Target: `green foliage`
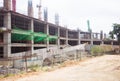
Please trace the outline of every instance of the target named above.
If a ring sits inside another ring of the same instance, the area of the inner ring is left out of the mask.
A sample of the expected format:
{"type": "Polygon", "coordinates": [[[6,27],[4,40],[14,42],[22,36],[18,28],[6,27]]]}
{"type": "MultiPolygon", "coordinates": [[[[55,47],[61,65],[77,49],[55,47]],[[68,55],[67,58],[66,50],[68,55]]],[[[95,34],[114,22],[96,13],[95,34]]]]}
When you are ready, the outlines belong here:
{"type": "Polygon", "coordinates": [[[115,34],[116,35],[119,45],[119,53],[120,51],[120,24],[113,24],[113,31],[112,31],[109,33],[112,37],[113,35],[113,39],[115,34]]]}
{"type": "Polygon", "coordinates": [[[4,78],[4,75],[0,75],[0,79],[4,78]]]}
{"type": "Polygon", "coordinates": [[[51,68],[47,66],[43,66],[45,67],[42,67],[42,71],[46,71],[44,72],[49,71],[51,70],[51,68]]]}
{"type": "Polygon", "coordinates": [[[30,70],[35,72],[39,71],[40,67],[39,65],[33,65],[29,67],[30,70]]]}
{"type": "Polygon", "coordinates": [[[114,33],[115,32],[111,31],[108,33],[110,34],[110,38],[115,39],[114,34],[114,33]]]}
{"type": "Polygon", "coordinates": [[[115,34],[120,45],[120,24],[113,24],[113,30],[109,32],[109,33],[112,39],[113,37],[114,39],[114,36],[115,34]]]}
{"type": "Polygon", "coordinates": [[[9,77],[15,76],[15,74],[8,74],[4,75],[4,78],[9,77]]]}
{"type": "Polygon", "coordinates": [[[105,53],[108,53],[113,52],[114,49],[113,49],[112,45],[106,45],[102,44],[104,45],[93,46],[91,49],[91,53],[93,56],[97,56],[102,55],[105,53]]]}
{"type": "Polygon", "coordinates": [[[104,50],[99,46],[93,46],[91,49],[91,54],[94,56],[102,55],[104,52],[104,50]]]}

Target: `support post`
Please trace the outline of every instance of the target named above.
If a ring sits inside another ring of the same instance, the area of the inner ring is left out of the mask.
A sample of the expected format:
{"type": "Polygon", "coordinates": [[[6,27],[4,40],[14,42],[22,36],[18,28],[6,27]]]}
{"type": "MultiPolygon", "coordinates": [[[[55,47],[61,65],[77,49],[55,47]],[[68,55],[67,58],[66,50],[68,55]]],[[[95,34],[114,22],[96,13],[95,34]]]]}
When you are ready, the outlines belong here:
{"type": "MultiPolygon", "coordinates": [[[[31,35],[31,40],[29,44],[30,44],[30,51],[31,55],[34,54],[34,45],[33,47],[34,42],[33,38],[34,38],[32,34],[31,35]]],[[[29,30],[31,30],[31,32],[34,32],[34,23],[33,19],[31,19],[29,25],[29,30]]]]}
{"type": "Polygon", "coordinates": [[[68,29],[66,29],[66,45],[68,45],[68,29]]]}
{"type": "Polygon", "coordinates": [[[33,17],[34,17],[33,9],[33,5],[32,0],[29,0],[28,3],[28,16],[33,17]]]}
{"type": "Polygon", "coordinates": [[[60,27],[58,25],[58,31],[57,29],[58,35],[57,43],[59,49],[60,47],[60,27]]]}
{"type": "Polygon", "coordinates": [[[45,24],[46,31],[45,31],[47,35],[46,42],[46,46],[48,50],[49,48],[49,26],[47,22],[46,21],[46,26],[45,24]]]}
{"type": "Polygon", "coordinates": [[[91,31],[91,45],[93,45],[93,33],[91,31]]]}
{"type": "Polygon", "coordinates": [[[98,33],[96,33],[96,39],[98,39],[98,33]]]}
{"type": "Polygon", "coordinates": [[[11,0],[4,0],[4,4],[3,4],[5,9],[9,11],[10,9],[11,11],[11,0]]]}
{"type": "Polygon", "coordinates": [[[100,34],[101,44],[104,44],[103,37],[103,31],[101,31],[100,34]]]}
{"type": "Polygon", "coordinates": [[[78,28],[78,45],[82,44],[81,43],[81,41],[80,38],[81,40],[80,35],[80,30],[78,28]]]}
{"type": "Polygon", "coordinates": [[[78,58],[79,50],[77,48],[75,56],[75,59],[77,62],[78,58]]]}
{"type": "MultiPolygon", "coordinates": [[[[31,55],[34,54],[34,48],[33,43],[34,45],[34,39],[33,41],[34,38],[32,34],[31,37],[32,40],[31,41],[30,43],[31,45],[30,49],[31,51],[31,55]]],[[[31,19],[30,24],[30,29],[33,33],[34,31],[34,23],[33,19],[31,19]]]]}
{"type": "Polygon", "coordinates": [[[113,41],[111,41],[111,45],[113,46],[113,41]]]}
{"type": "MultiPolygon", "coordinates": [[[[5,43],[4,48],[4,58],[10,57],[11,55],[11,33],[7,32],[5,32],[4,35],[4,45],[5,43]]],[[[11,13],[5,13],[4,16],[4,27],[8,28],[6,29],[11,29],[11,13]]]]}

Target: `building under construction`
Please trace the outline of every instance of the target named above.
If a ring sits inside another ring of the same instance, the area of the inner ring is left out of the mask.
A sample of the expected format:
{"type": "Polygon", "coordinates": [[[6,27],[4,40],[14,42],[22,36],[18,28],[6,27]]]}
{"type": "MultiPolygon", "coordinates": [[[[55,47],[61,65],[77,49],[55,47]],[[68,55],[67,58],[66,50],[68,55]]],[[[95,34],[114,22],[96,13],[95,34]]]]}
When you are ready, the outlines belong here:
{"type": "MultiPolygon", "coordinates": [[[[65,27],[59,26],[58,24],[54,24],[32,17],[33,14],[31,14],[27,16],[23,14],[11,10],[11,0],[4,0],[4,6],[0,8],[0,58],[1,60],[8,59],[15,56],[19,56],[21,53],[30,51],[29,52],[29,53],[31,56],[35,54],[34,50],[38,50],[42,48],[48,48],[52,46],[56,46],[61,47],[68,45],[74,46],[77,45],[82,44],[87,42],[87,43],[95,45],[106,44],[112,45],[116,45],[118,44],[117,41],[113,40],[106,40],[106,36],[103,32],[97,33],[89,32],[85,32],[81,30],[77,29],[75,30],[71,30],[65,27]]],[[[32,11],[28,13],[30,13],[33,11],[31,10],[32,11]]],[[[29,58],[29,55],[28,56],[29,58]]]]}

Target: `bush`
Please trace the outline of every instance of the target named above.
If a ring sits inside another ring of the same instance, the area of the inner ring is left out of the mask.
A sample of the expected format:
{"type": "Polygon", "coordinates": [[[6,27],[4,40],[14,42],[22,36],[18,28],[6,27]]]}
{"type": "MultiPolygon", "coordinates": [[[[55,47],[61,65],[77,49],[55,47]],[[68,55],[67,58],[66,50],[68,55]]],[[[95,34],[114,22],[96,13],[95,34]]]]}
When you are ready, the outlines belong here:
{"type": "Polygon", "coordinates": [[[103,55],[104,51],[102,47],[98,46],[93,46],[91,49],[91,53],[94,57],[95,56],[103,55]]]}
{"type": "Polygon", "coordinates": [[[29,67],[30,70],[35,72],[39,70],[40,66],[38,65],[33,65],[29,67]]]}
{"type": "Polygon", "coordinates": [[[91,54],[94,56],[103,55],[103,53],[108,53],[113,52],[113,48],[112,45],[108,45],[102,44],[104,45],[93,46],[91,49],[91,54]]]}
{"type": "Polygon", "coordinates": [[[46,71],[44,72],[52,70],[54,68],[52,68],[48,66],[44,66],[43,68],[42,66],[42,71],[46,71]]]}

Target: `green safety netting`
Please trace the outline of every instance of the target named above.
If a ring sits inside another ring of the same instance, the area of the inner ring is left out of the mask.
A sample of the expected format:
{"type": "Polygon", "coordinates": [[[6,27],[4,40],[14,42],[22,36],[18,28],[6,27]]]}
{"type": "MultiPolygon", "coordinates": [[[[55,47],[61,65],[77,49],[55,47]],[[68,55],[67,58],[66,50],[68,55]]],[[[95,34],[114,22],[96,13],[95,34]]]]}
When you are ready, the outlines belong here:
{"type": "Polygon", "coordinates": [[[23,40],[23,41],[28,39],[29,35],[19,34],[12,33],[11,38],[12,36],[12,41],[19,41],[23,40]]]}
{"type": "Polygon", "coordinates": [[[57,38],[57,36],[49,36],[48,39],[50,41],[55,41],[57,38]]]}
{"type": "Polygon", "coordinates": [[[34,37],[34,42],[40,42],[45,40],[47,38],[41,37],[34,37]]]}
{"type": "Polygon", "coordinates": [[[13,30],[12,28],[12,35],[11,33],[12,41],[23,41],[30,40],[34,40],[34,42],[48,41],[46,40],[50,41],[53,41],[57,39],[57,36],[46,36],[48,35],[41,32],[33,32],[29,30],[23,30],[18,28],[14,28],[13,30]]]}

